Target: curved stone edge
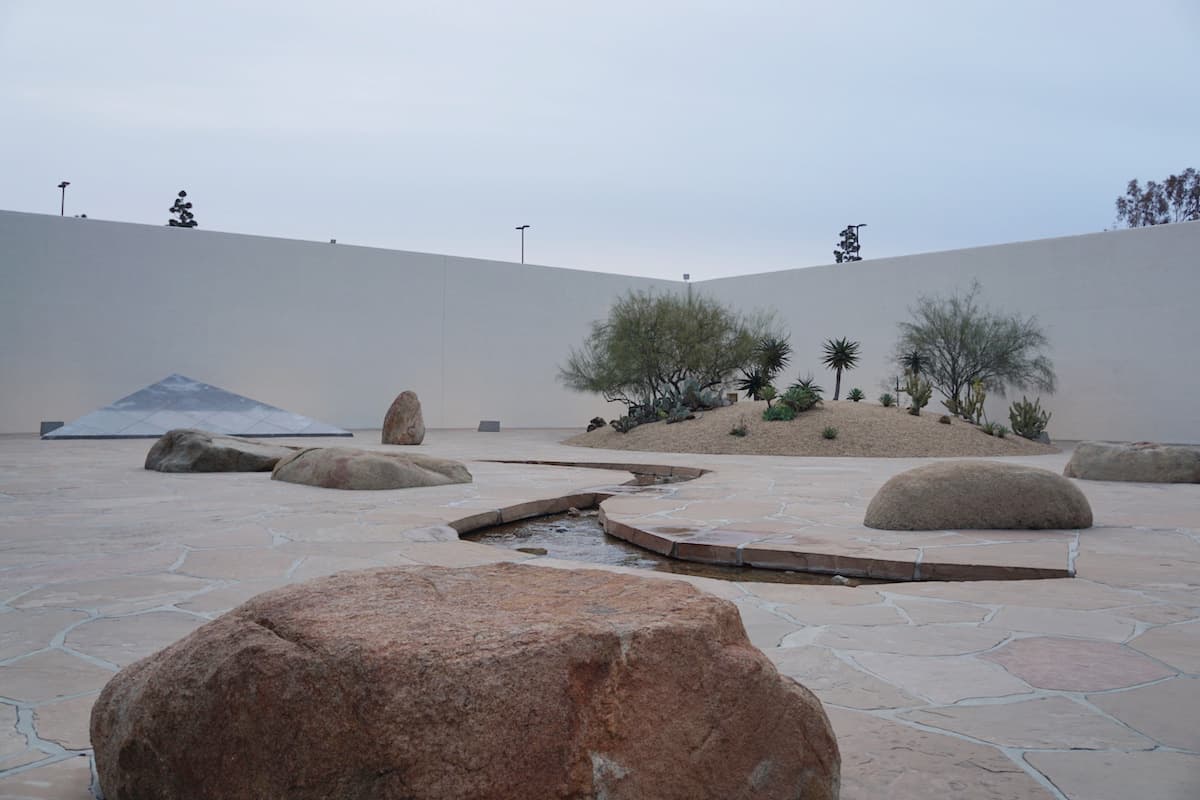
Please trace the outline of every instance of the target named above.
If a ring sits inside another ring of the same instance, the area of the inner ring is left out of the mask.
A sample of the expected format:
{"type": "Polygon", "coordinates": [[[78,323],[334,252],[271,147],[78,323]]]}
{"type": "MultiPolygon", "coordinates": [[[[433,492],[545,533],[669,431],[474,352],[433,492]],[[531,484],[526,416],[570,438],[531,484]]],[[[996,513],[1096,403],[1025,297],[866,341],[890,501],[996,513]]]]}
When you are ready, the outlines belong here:
{"type": "MultiPolygon", "coordinates": [[[[566,512],[570,508],[599,508],[599,519],[606,533],[653,552],[676,560],[724,566],[804,572],[889,581],[980,580],[1023,580],[1076,577],[1070,558],[1063,568],[925,561],[915,557],[912,561],[882,559],[846,554],[811,552],[770,547],[770,536],[754,532],[721,530],[722,542],[703,542],[705,531],[694,529],[644,529],[613,519],[607,515],[602,502],[615,495],[608,492],[583,492],[558,497],[529,501],[501,508],[486,510],[446,523],[461,536],[485,528],[531,518],[566,512]]],[[[487,463],[520,464],[603,469],[690,480],[712,472],[702,468],[636,463],[490,459],[487,463]]]]}

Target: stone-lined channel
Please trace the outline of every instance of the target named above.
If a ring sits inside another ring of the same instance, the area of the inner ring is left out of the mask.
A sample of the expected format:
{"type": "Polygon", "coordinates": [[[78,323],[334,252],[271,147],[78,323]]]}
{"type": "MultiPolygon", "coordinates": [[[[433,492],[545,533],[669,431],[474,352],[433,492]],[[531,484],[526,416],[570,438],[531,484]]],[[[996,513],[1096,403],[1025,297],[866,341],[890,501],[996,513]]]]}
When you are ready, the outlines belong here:
{"type": "Polygon", "coordinates": [[[801,572],[712,565],[683,561],[660,555],[612,536],[604,532],[595,509],[588,509],[575,514],[568,513],[537,517],[485,528],[463,535],[462,539],[554,558],[742,582],[763,582],[796,584],[853,585],[878,583],[882,581],[801,572]]]}

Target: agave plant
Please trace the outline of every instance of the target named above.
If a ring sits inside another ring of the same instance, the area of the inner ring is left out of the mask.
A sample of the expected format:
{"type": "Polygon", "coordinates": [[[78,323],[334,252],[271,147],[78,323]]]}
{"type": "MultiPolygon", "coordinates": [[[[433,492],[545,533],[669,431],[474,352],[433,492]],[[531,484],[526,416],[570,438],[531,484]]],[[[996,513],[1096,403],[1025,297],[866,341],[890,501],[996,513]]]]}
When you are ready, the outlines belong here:
{"type": "Polygon", "coordinates": [[[854,402],[859,402],[865,398],[865,393],[859,388],[853,388],[848,394],[848,399],[854,402]]]}
{"type": "Polygon", "coordinates": [[[823,387],[816,384],[813,376],[810,374],[800,378],[796,383],[788,387],[791,390],[797,389],[806,391],[814,395],[820,400],[824,392],[823,387]]]}
{"type": "Polygon", "coordinates": [[[843,338],[837,340],[829,339],[824,343],[824,357],[823,362],[827,368],[835,370],[836,376],[834,400],[838,400],[840,392],[840,385],[843,370],[853,369],[857,365],[860,354],[860,343],[843,338]]]}

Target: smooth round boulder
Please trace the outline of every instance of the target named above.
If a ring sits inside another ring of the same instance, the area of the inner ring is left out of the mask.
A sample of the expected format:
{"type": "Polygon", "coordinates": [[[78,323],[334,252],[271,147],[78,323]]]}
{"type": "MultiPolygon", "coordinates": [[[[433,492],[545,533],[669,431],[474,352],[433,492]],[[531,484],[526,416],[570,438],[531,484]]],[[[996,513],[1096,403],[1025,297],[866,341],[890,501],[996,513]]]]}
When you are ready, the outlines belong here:
{"type": "Polygon", "coordinates": [[[1076,447],[1063,473],[1067,477],[1089,480],[1164,483],[1200,483],[1200,447],[1181,445],[1167,445],[1149,442],[1126,443],[1108,442],[1083,442],[1076,447]]]}
{"type": "Polygon", "coordinates": [[[300,450],[279,460],[272,473],[271,479],[319,487],[349,490],[384,490],[435,486],[472,482],[472,476],[465,466],[457,461],[427,456],[347,448],[331,447],[300,450]]]}
{"type": "Polygon", "coordinates": [[[144,465],[145,469],[173,473],[242,471],[246,472],[271,471],[282,457],[295,453],[300,448],[280,445],[273,445],[239,437],[219,435],[196,429],[172,429],[158,439],[148,452],[144,465]]]}
{"type": "Polygon", "coordinates": [[[381,436],[383,444],[409,445],[419,445],[424,441],[425,429],[419,398],[414,391],[404,391],[395,398],[385,415],[381,436]]]}
{"type": "Polygon", "coordinates": [[[990,461],[949,461],[908,470],[889,479],[871,499],[864,522],[867,527],[889,530],[1030,529],[1077,529],[1090,527],[1093,522],[1092,510],[1084,494],[1067,479],[1050,471],[1022,465],[990,461]]]}
{"type": "Polygon", "coordinates": [[[839,795],[840,757],[829,722],[817,697],[773,666],[748,640],[735,606],[680,581],[633,577],[614,573],[501,564],[469,568],[409,567],[346,572],[262,594],[167,648],[120,671],[104,688],[91,711],[91,737],[100,784],[107,800],[234,800],[254,798],[397,800],[576,798],[695,800],[737,798],[831,800],[839,795]]]}

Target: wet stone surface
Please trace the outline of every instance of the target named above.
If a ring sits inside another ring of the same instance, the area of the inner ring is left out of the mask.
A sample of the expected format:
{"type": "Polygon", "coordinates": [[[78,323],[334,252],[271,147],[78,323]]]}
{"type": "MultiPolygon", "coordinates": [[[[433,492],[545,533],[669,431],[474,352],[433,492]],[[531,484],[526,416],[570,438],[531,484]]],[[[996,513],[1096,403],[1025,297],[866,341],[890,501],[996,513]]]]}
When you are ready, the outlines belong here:
{"type": "Polygon", "coordinates": [[[582,511],[578,515],[562,514],[523,520],[470,533],[462,538],[470,541],[517,550],[523,553],[611,566],[625,567],[743,582],[758,582],[852,586],[880,581],[801,572],[712,565],[683,561],[660,555],[607,534],[603,530],[595,509],[582,511]]]}

